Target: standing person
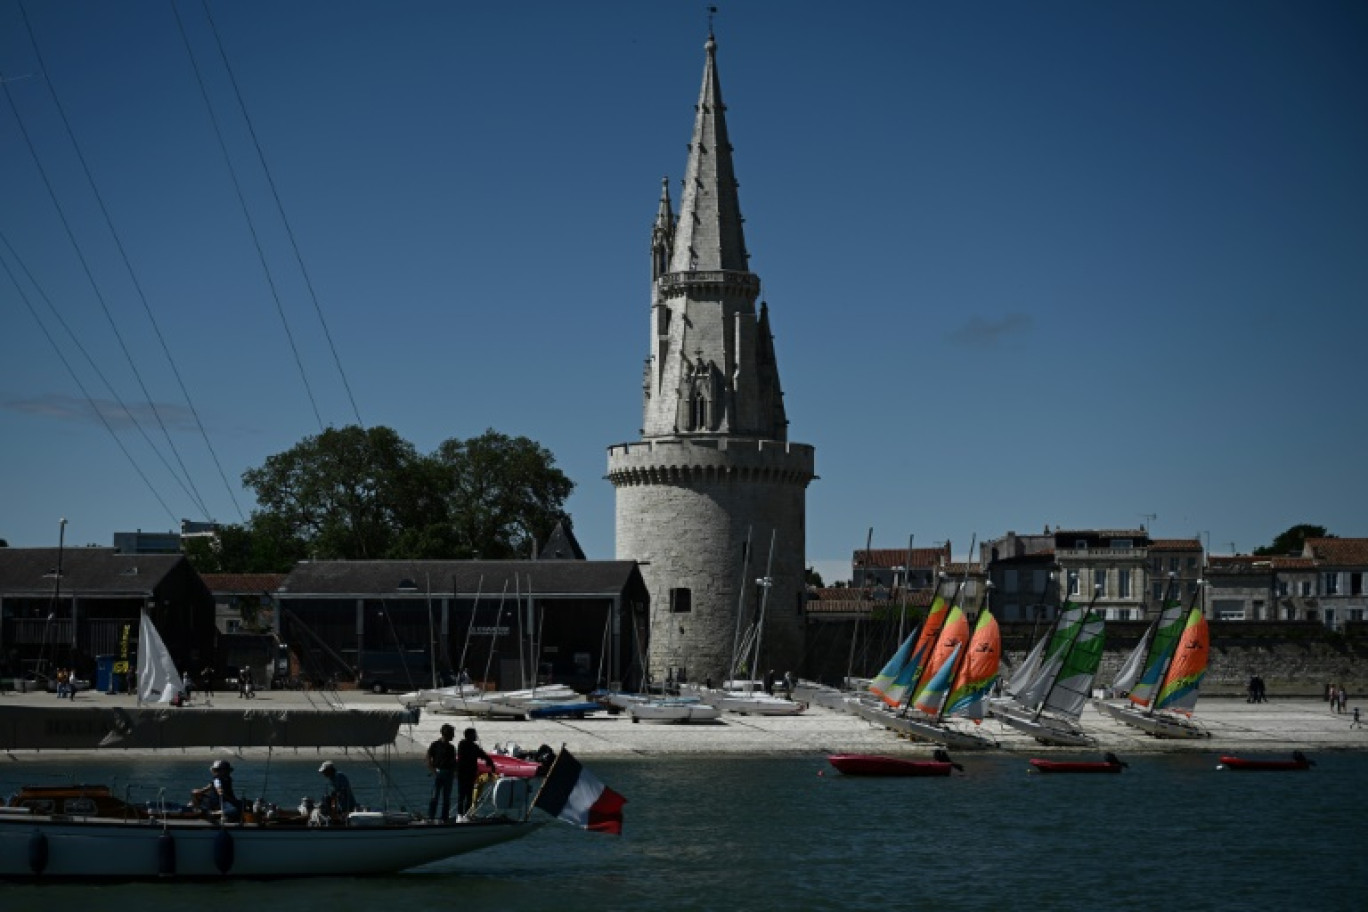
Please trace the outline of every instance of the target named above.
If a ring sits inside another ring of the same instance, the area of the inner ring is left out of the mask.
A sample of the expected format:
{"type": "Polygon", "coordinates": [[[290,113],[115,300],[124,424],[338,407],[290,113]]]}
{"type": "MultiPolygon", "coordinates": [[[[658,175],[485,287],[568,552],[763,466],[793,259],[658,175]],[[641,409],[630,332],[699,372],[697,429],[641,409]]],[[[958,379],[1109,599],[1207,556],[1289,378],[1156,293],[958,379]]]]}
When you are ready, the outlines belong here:
{"type": "Polygon", "coordinates": [[[1346,711],[1347,703],[1347,692],[1344,686],[1341,684],[1338,689],[1337,699],[1338,705],[1338,713],[1342,714],[1346,711]]]}
{"type": "Polygon", "coordinates": [[[255,697],[252,671],[250,665],[242,665],[239,670],[239,697],[250,699],[255,697]]]}
{"type": "Polygon", "coordinates": [[[347,776],[338,771],[332,761],[324,761],[318,771],[329,781],[328,791],[324,797],[324,808],[327,813],[343,819],[356,809],[356,801],[347,776]]]}
{"type": "Polygon", "coordinates": [[[1336,684],[1332,683],[1327,686],[1327,699],[1329,704],[1329,708],[1332,713],[1337,712],[1337,699],[1338,689],[1336,684]]]}
{"type": "Polygon", "coordinates": [[[774,670],[770,669],[766,673],[763,680],[764,690],[767,695],[773,695],[775,676],[774,670]]]}
{"type": "Polygon", "coordinates": [[[792,699],[792,695],[794,687],[794,679],[791,671],[785,671],[783,680],[784,695],[786,699],[792,699]]]}
{"type": "Polygon", "coordinates": [[[463,734],[463,738],[457,747],[456,771],[457,775],[457,821],[465,820],[471,808],[475,783],[479,773],[478,764],[482,759],[493,768],[493,762],[477,742],[478,737],[475,728],[467,728],[463,734]]]}
{"type": "Polygon", "coordinates": [[[440,738],[432,742],[427,752],[426,762],[430,775],[434,776],[433,788],[429,804],[429,818],[445,822],[449,815],[452,784],[455,773],[457,760],[456,749],[452,742],[455,732],[454,727],[449,724],[442,724],[440,731],[440,738]],[[441,816],[437,818],[437,809],[439,797],[441,801],[441,816]]]}
{"type": "Polygon", "coordinates": [[[207,698],[211,698],[214,696],[213,683],[214,670],[212,666],[206,666],[201,673],[201,688],[207,698]]]}

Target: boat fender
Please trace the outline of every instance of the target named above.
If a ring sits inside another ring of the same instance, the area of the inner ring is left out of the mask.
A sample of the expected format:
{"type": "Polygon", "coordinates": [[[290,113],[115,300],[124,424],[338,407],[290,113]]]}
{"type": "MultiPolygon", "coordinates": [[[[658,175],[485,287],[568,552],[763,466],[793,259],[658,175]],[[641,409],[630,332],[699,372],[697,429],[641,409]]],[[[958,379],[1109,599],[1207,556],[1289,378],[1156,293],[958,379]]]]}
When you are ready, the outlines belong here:
{"type": "Polygon", "coordinates": [[[49,858],[49,849],[47,837],[44,833],[35,828],[29,842],[29,867],[34,874],[42,874],[47,866],[49,858]]]}
{"type": "Polygon", "coordinates": [[[233,839],[230,831],[226,828],[219,830],[215,837],[213,852],[215,868],[222,874],[228,874],[233,865],[235,850],[233,839]]]}
{"type": "Polygon", "coordinates": [[[157,851],[158,873],[160,877],[170,877],[176,873],[176,847],[174,838],[168,831],[163,831],[158,841],[157,851]]]}

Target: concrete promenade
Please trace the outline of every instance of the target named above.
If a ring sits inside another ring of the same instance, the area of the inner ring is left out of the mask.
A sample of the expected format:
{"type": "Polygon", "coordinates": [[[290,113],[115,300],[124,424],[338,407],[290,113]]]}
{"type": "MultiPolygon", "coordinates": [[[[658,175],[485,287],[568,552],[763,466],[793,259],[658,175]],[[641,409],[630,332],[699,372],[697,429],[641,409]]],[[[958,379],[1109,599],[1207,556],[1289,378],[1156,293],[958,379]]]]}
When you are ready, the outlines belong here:
{"type": "MultiPolygon", "coordinates": [[[[850,714],[814,705],[797,716],[771,717],[727,714],[717,723],[686,725],[633,723],[629,716],[603,713],[580,720],[497,720],[424,712],[416,725],[402,727],[394,749],[397,753],[421,755],[446,721],[458,728],[475,727],[485,748],[512,741],[527,750],[544,743],[557,748],[564,744],[581,757],[618,758],[684,755],[770,756],[776,754],[871,753],[924,756],[933,748],[929,743],[908,741],[881,727],[850,714]]],[[[1252,705],[1240,697],[1204,697],[1193,716],[1212,736],[1195,740],[1159,740],[1116,721],[1089,706],[1082,715],[1081,725],[1098,740],[1096,748],[1051,748],[989,718],[975,730],[998,743],[995,750],[1035,754],[1088,754],[1106,750],[1122,755],[1163,752],[1278,753],[1368,749],[1368,727],[1352,728],[1352,702],[1345,714],[1332,713],[1324,700],[1309,698],[1282,698],[1252,705]]],[[[262,710],[328,708],[323,694],[267,690],[248,702],[231,693],[206,700],[200,696],[178,712],[203,712],[208,704],[215,710],[257,709],[262,710]]],[[[134,697],[82,692],[73,703],[42,693],[19,694],[12,691],[0,695],[0,712],[6,705],[48,706],[55,715],[72,705],[137,706],[134,697]]],[[[397,697],[343,691],[326,696],[351,709],[399,708],[397,697]]],[[[13,751],[0,756],[4,762],[52,763],[54,751],[13,751]]],[[[203,754],[257,756],[265,749],[223,747],[203,748],[203,754]]],[[[93,760],[138,752],[115,749],[83,752],[93,760]]],[[[319,750],[297,749],[300,756],[315,757],[319,750]]],[[[296,749],[285,749],[276,755],[289,757],[296,749]]],[[[64,761],[71,758],[72,751],[61,751],[64,761]]],[[[166,753],[195,753],[175,748],[166,753]]]]}

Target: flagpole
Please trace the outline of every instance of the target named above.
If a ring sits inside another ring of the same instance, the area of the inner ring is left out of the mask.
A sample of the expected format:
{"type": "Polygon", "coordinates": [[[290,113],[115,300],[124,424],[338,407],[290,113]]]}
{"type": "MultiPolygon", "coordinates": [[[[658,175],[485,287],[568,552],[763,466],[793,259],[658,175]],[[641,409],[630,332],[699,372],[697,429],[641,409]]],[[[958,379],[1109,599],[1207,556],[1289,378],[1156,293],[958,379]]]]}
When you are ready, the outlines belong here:
{"type": "Polygon", "coordinates": [[[556,766],[560,761],[562,755],[565,749],[565,744],[563,741],[561,750],[557,754],[546,774],[543,778],[536,794],[527,806],[523,822],[527,822],[530,818],[531,812],[535,807],[540,795],[549,781],[556,766]]]}

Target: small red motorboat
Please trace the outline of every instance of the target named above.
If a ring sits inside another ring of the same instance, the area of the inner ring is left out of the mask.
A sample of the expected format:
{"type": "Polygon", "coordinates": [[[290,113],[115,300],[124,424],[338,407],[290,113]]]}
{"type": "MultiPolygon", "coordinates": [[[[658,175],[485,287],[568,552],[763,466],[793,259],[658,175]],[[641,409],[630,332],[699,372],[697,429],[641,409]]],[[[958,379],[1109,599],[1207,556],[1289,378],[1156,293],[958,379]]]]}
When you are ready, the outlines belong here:
{"type": "Polygon", "coordinates": [[[954,769],[964,769],[961,765],[952,761],[944,750],[936,750],[931,759],[918,759],[866,754],[835,754],[828,757],[829,762],[838,770],[846,775],[875,776],[949,776],[954,769]]]}
{"type": "Polygon", "coordinates": [[[1106,753],[1102,760],[1052,760],[1036,758],[1030,759],[1030,771],[1040,773],[1119,773],[1128,765],[1111,753],[1106,753]]]}
{"type": "Polygon", "coordinates": [[[1308,770],[1315,764],[1300,751],[1294,751],[1290,759],[1260,758],[1252,758],[1229,755],[1221,756],[1218,769],[1245,771],[1289,771],[1308,770]]]}

